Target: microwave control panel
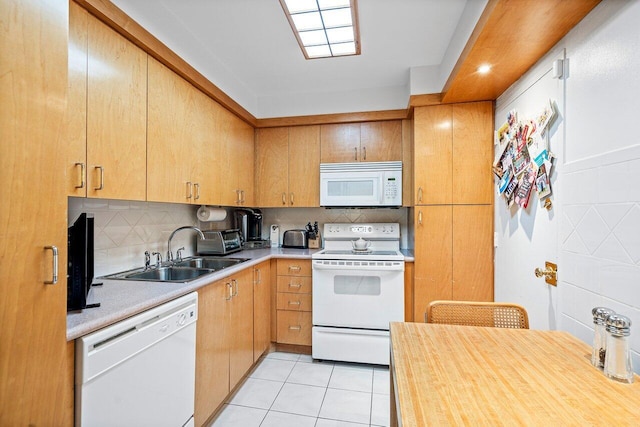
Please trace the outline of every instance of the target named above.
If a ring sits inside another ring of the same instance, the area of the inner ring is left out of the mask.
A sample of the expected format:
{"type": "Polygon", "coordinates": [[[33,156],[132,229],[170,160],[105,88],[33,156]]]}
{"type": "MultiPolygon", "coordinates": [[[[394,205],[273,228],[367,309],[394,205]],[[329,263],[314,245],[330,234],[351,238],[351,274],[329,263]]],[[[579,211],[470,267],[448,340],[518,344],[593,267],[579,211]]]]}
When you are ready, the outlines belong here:
{"type": "Polygon", "coordinates": [[[388,176],[388,175],[384,177],[383,190],[384,204],[389,205],[402,205],[401,177],[395,176],[388,176]]]}

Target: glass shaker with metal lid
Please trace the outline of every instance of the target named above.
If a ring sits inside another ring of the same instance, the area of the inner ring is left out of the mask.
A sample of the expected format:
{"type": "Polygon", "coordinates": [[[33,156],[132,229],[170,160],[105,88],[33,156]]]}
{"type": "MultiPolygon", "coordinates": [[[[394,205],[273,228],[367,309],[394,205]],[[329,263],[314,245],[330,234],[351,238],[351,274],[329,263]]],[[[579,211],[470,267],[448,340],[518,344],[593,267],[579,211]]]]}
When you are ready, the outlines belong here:
{"type": "Polygon", "coordinates": [[[615,313],[613,310],[605,307],[594,307],[592,311],[594,327],[594,337],[591,361],[592,365],[603,370],[605,361],[606,347],[606,338],[605,321],[608,316],[615,313]]]}
{"type": "Polygon", "coordinates": [[[629,338],[630,332],[631,321],[628,317],[617,314],[611,314],[605,319],[607,335],[606,353],[604,371],[605,375],[610,378],[627,383],[632,383],[634,379],[634,373],[632,367],[629,338]]]}

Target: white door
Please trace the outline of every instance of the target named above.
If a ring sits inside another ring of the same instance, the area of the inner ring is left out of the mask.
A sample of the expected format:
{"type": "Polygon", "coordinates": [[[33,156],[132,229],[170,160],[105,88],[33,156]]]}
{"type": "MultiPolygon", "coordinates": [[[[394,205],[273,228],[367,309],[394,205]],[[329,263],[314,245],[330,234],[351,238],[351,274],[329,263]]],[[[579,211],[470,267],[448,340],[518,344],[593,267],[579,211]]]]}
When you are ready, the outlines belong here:
{"type": "Polygon", "coordinates": [[[551,54],[524,78],[499,97],[496,102],[495,125],[496,130],[506,121],[508,112],[515,110],[519,119],[532,118],[543,109],[550,99],[555,102],[558,114],[549,131],[549,148],[556,157],[551,177],[552,194],[550,198],[552,205],[551,210],[546,210],[538,198],[536,190],[532,191],[528,207],[516,209],[515,205],[508,209],[503,198],[496,193],[495,212],[495,301],[506,301],[521,304],[526,308],[529,315],[530,327],[534,329],[558,329],[558,292],[556,287],[546,284],[543,278],[535,278],[534,271],[537,267],[544,268],[546,260],[558,264],[558,220],[561,207],[557,200],[559,196],[564,145],[564,80],[552,77],[552,64],[554,59],[564,59],[564,49],[551,54]]]}

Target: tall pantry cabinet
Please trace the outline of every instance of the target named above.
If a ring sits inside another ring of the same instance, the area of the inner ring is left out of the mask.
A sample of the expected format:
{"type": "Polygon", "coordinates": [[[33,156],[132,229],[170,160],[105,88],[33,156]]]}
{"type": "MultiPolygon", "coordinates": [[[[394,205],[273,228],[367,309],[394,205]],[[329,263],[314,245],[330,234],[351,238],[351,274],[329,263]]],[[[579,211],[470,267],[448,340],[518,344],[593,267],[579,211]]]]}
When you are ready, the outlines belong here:
{"type": "Polygon", "coordinates": [[[491,169],[493,141],[493,102],[477,102],[472,103],[417,107],[414,111],[414,234],[415,238],[414,315],[416,320],[422,319],[430,301],[441,299],[493,301],[493,202],[491,169]]]}
{"type": "Polygon", "coordinates": [[[73,424],[73,345],[66,342],[66,205],[64,164],[67,85],[68,0],[0,0],[2,23],[0,74],[0,174],[2,207],[0,211],[0,338],[0,426],[69,426],[73,424]]]}

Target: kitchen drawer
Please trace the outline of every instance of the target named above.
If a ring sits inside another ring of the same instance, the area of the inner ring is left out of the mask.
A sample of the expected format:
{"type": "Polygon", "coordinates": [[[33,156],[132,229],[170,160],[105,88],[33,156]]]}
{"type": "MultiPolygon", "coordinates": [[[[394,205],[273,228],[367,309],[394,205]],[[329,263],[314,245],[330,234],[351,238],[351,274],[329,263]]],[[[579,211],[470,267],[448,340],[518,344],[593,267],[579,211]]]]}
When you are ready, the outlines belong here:
{"type": "Polygon", "coordinates": [[[280,310],[305,311],[311,311],[312,307],[312,298],[310,294],[288,293],[278,292],[277,297],[277,309],[280,310]]]}
{"type": "Polygon", "coordinates": [[[279,343],[301,345],[311,346],[311,339],[312,317],[311,312],[303,312],[279,310],[277,312],[277,342],[279,343]]]}
{"type": "Polygon", "coordinates": [[[277,259],[277,275],[302,276],[311,276],[311,260],[285,259],[277,259]]]}
{"type": "Polygon", "coordinates": [[[311,294],[312,290],[312,277],[282,276],[277,276],[277,291],[281,292],[311,294]]]}

